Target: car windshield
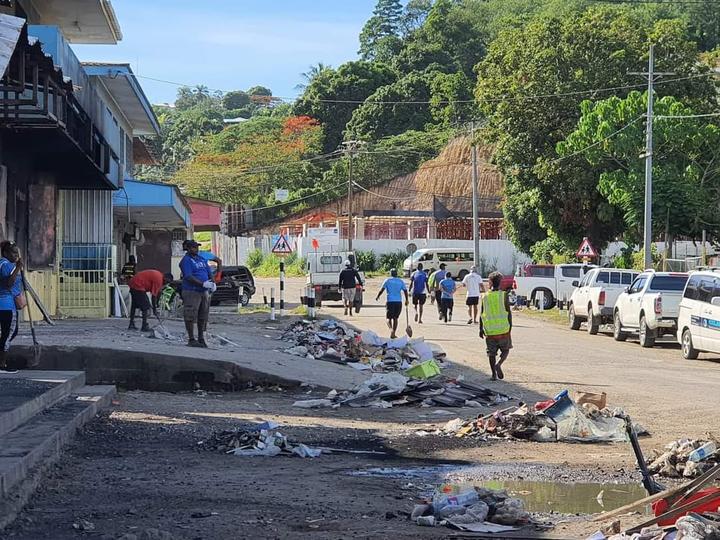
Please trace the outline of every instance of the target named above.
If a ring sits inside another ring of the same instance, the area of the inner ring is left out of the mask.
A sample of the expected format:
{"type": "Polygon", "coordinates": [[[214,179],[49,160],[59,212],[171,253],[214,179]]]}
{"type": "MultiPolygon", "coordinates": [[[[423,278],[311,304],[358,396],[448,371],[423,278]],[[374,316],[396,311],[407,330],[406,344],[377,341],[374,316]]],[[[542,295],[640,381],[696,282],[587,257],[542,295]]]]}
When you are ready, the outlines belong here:
{"type": "Polygon", "coordinates": [[[415,262],[419,261],[422,256],[426,253],[425,251],[417,250],[410,257],[411,261],[415,262]]]}
{"type": "Polygon", "coordinates": [[[649,290],[658,291],[674,291],[679,292],[683,291],[688,278],[687,276],[654,276],[650,284],[649,290]]]}

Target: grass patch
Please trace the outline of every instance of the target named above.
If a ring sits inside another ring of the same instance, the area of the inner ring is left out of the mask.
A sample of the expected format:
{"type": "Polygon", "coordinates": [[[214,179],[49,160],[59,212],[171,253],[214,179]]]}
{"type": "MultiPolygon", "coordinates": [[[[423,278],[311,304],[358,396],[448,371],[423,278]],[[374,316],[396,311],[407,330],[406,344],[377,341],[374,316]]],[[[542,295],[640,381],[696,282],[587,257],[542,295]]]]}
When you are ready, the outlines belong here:
{"type": "Polygon", "coordinates": [[[270,308],[267,306],[262,305],[258,306],[238,307],[238,314],[244,315],[247,314],[270,313],[270,308]]]}
{"type": "Polygon", "coordinates": [[[293,315],[297,315],[302,317],[306,317],[308,314],[308,310],[307,306],[304,305],[300,305],[295,308],[289,311],[289,313],[293,315]]]}
{"type": "MultiPolygon", "coordinates": [[[[255,277],[263,277],[267,278],[274,277],[279,277],[281,258],[274,254],[264,254],[259,250],[255,250],[249,254],[247,264],[251,270],[255,277]]],[[[305,276],[305,272],[306,260],[298,257],[296,252],[284,258],[285,266],[285,273],[286,277],[300,277],[305,276]]]]}
{"type": "Polygon", "coordinates": [[[535,309],[528,309],[526,308],[521,311],[512,313],[518,313],[522,315],[547,322],[549,322],[560,325],[568,325],[568,311],[561,311],[556,308],[549,310],[542,311],[535,309]]]}

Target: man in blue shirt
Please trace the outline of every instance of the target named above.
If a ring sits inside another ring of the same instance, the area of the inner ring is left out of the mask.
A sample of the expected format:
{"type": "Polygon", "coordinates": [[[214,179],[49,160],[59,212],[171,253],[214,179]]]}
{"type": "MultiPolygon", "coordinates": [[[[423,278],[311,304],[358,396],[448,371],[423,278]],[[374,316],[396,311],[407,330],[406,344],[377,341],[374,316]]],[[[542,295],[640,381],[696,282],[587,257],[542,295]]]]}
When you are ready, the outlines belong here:
{"type": "Polygon", "coordinates": [[[391,339],[395,339],[398,325],[398,320],[402,310],[402,293],[404,293],[406,307],[409,303],[408,290],[403,280],[397,277],[397,269],[391,269],[391,277],[384,281],[381,288],[376,297],[378,301],[384,290],[387,296],[386,305],[386,312],[387,324],[391,331],[391,339]]]}
{"type": "Polygon", "coordinates": [[[444,278],[439,284],[439,288],[441,292],[441,318],[446,324],[452,320],[452,314],[454,303],[453,296],[457,288],[456,284],[452,277],[451,273],[447,271],[444,278]]]}
{"type": "Polygon", "coordinates": [[[422,324],[423,309],[427,299],[427,293],[430,293],[428,277],[423,268],[422,263],[419,263],[415,272],[411,275],[410,282],[410,288],[412,292],[412,300],[415,311],[414,320],[420,324],[422,324]]]}
{"type": "MultiPolygon", "coordinates": [[[[210,267],[212,272],[214,280],[217,284],[222,276],[222,260],[213,253],[209,251],[199,250],[198,255],[206,260],[206,261],[215,263],[216,267],[210,267]]],[[[195,240],[184,240],[182,246],[183,250],[187,251],[187,247],[190,242],[195,242],[195,240]]]]}
{"type": "Polygon", "coordinates": [[[209,316],[210,294],[215,291],[216,286],[212,279],[212,272],[207,261],[198,254],[199,244],[193,240],[188,240],[185,244],[187,253],[180,262],[180,267],[182,275],[182,294],[184,309],[184,319],[188,337],[188,347],[207,347],[204,337],[209,316]],[[194,324],[197,324],[198,334],[198,340],[194,336],[194,324]]]}

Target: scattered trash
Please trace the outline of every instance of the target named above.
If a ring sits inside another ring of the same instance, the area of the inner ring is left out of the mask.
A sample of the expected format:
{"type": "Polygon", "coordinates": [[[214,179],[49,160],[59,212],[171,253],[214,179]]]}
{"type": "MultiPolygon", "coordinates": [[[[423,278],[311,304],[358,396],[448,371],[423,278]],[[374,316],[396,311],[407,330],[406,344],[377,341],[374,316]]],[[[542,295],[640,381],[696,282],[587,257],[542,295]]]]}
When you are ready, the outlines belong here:
{"type": "Polygon", "coordinates": [[[648,469],[651,473],[670,478],[696,478],[720,462],[720,456],[717,452],[717,441],[713,439],[705,440],[678,439],[666,445],[663,450],[653,450],[647,460],[648,469]]]}
{"type": "Polygon", "coordinates": [[[271,422],[266,422],[247,429],[239,428],[235,430],[225,430],[213,433],[209,438],[198,443],[201,449],[248,457],[257,456],[296,455],[302,457],[318,457],[323,453],[323,449],[313,448],[303,444],[290,443],[285,436],[274,430],[279,426],[271,422]]]}
{"type": "Polygon", "coordinates": [[[202,518],[206,518],[218,515],[220,514],[217,512],[193,512],[190,517],[195,519],[202,518]]]}
{"type": "Polygon", "coordinates": [[[315,321],[304,320],[295,323],[279,338],[295,344],[283,351],[289,354],[305,358],[322,360],[347,365],[362,371],[385,372],[402,371],[422,366],[414,376],[426,378],[440,373],[441,363],[446,357],[445,352],[439,347],[427,343],[422,339],[409,339],[406,335],[392,340],[383,338],[371,331],[357,332],[341,322],[331,320],[315,321]]]}
{"type": "Polygon", "coordinates": [[[95,530],[95,526],[94,523],[84,519],[80,519],[72,524],[73,529],[80,531],[85,531],[89,532],[95,530]]]}
{"type": "MultiPolygon", "coordinates": [[[[588,401],[580,407],[570,399],[568,391],[564,391],[553,400],[539,402],[532,406],[522,403],[515,407],[504,408],[487,415],[480,415],[475,419],[464,421],[457,419],[450,422],[435,433],[439,434],[452,435],[457,437],[500,438],[514,438],[545,442],[567,441],[572,442],[627,442],[625,415],[622,409],[599,408],[588,401]]],[[[601,403],[606,399],[603,395],[601,403]]]]}
{"type": "MultiPolygon", "coordinates": [[[[400,405],[419,404],[426,406],[463,407],[469,400],[480,406],[491,406],[508,401],[510,397],[490,389],[463,381],[441,380],[437,378],[430,380],[411,379],[397,372],[391,373],[374,373],[372,377],[350,391],[338,392],[331,398],[296,401],[293,406],[304,408],[337,407],[344,405],[352,407],[370,407],[387,408],[400,405]]],[[[436,414],[453,414],[446,412],[436,412],[436,414]]]]}

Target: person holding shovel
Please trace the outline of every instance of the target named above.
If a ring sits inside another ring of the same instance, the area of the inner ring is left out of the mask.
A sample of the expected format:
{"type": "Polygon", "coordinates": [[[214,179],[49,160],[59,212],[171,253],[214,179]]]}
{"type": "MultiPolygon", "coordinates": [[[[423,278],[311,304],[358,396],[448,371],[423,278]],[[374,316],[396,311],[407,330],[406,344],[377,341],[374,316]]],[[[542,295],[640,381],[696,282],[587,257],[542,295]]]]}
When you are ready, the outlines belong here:
{"type": "Polygon", "coordinates": [[[500,290],[502,275],[498,272],[493,272],[489,277],[491,291],[485,293],[482,299],[479,334],[479,338],[486,340],[487,353],[490,365],[492,380],[504,379],[502,365],[508,357],[512,346],[511,334],[512,326],[512,315],[507,292],[500,290]],[[500,355],[500,361],[496,363],[498,351],[500,355]]]}
{"type": "Polygon", "coordinates": [[[22,291],[22,273],[24,266],[18,248],[13,242],[5,241],[0,246],[0,369],[0,373],[17,373],[17,370],[7,368],[7,354],[9,350],[11,341],[18,335],[18,310],[24,307],[25,301],[22,291]]]}
{"type": "Polygon", "coordinates": [[[397,269],[391,269],[391,277],[386,279],[383,283],[376,297],[377,302],[384,291],[387,295],[386,306],[386,312],[387,324],[391,331],[391,340],[397,337],[396,333],[398,325],[398,320],[402,312],[403,303],[402,300],[402,293],[404,293],[405,299],[405,306],[409,306],[409,297],[407,288],[405,282],[398,277],[397,269]]]}
{"type": "Polygon", "coordinates": [[[158,316],[157,309],[160,295],[162,290],[165,285],[173,280],[172,274],[163,274],[157,270],[149,269],[136,273],[131,279],[129,283],[131,299],[129,330],[137,330],[135,323],[135,314],[137,309],[141,310],[142,318],[142,324],[141,331],[149,331],[148,315],[151,308],[154,315],[158,316]],[[152,300],[152,306],[147,294],[150,293],[152,300]]]}

